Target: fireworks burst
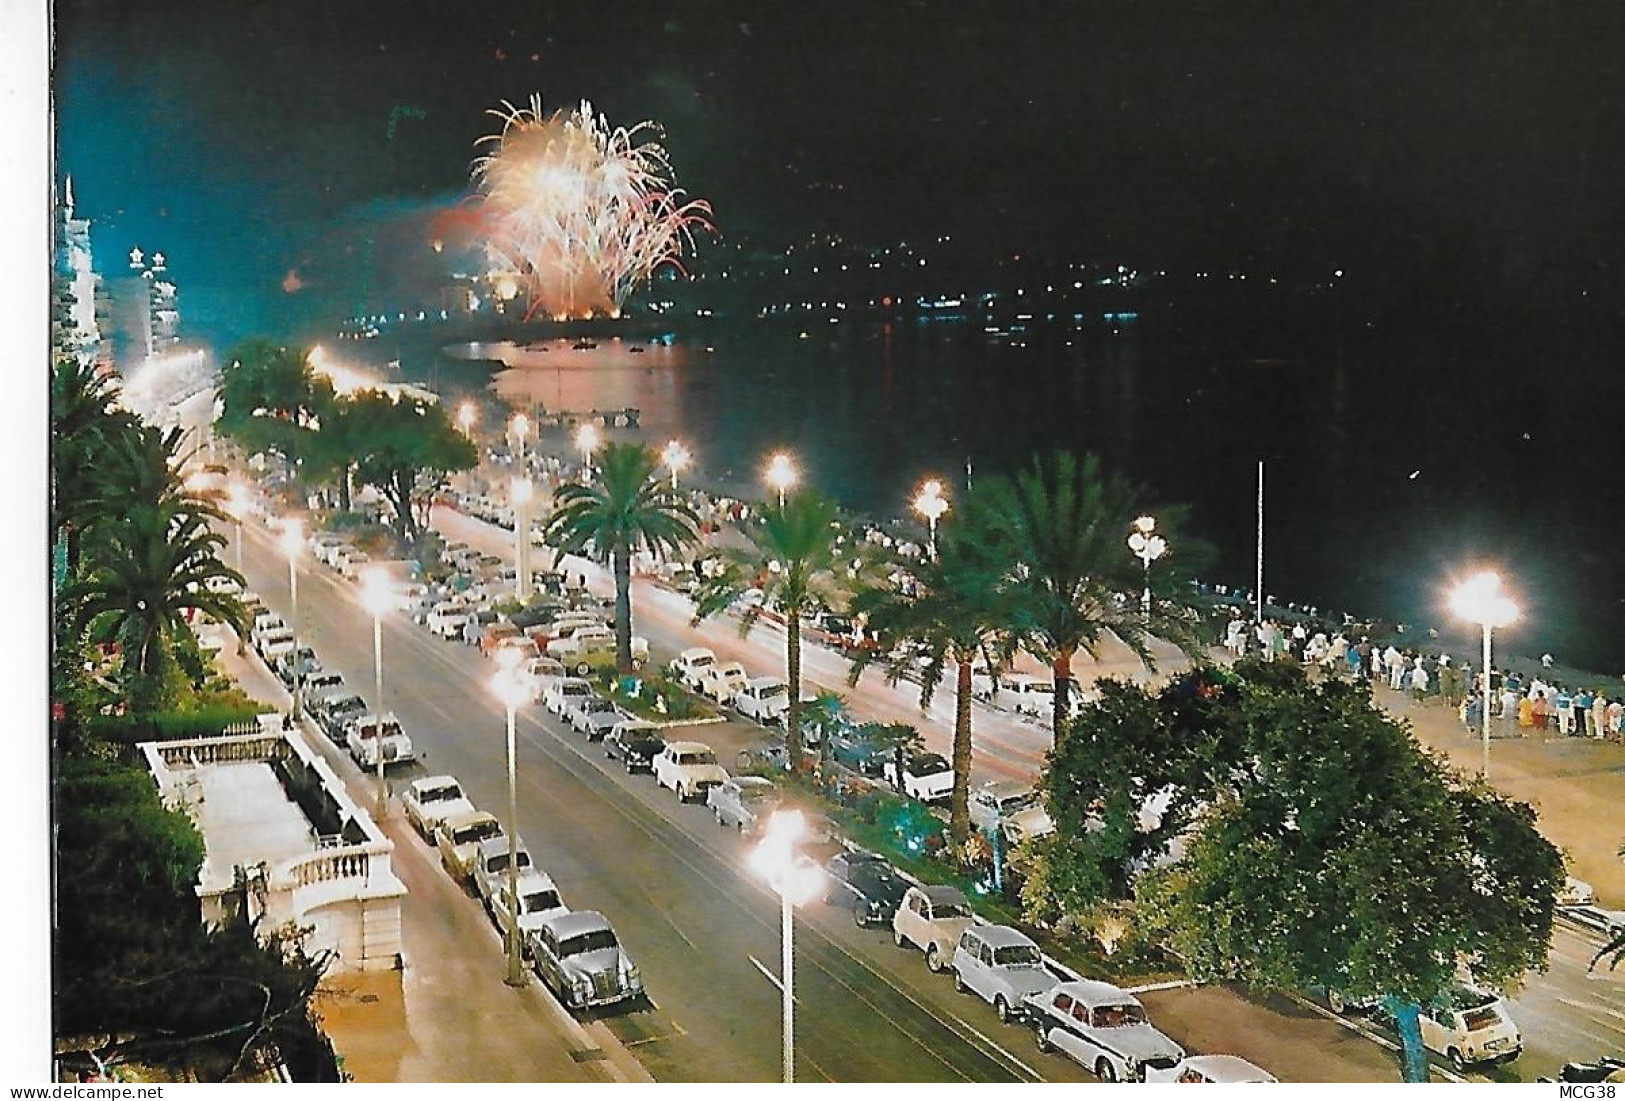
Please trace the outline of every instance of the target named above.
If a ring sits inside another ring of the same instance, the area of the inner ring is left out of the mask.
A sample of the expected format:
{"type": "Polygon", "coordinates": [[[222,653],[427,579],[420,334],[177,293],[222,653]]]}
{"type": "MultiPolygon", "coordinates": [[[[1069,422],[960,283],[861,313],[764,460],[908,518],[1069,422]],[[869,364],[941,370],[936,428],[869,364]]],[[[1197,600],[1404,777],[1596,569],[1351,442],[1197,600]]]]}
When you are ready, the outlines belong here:
{"type": "Polygon", "coordinates": [[[665,148],[642,136],[662,137],[661,127],[647,120],[629,129],[613,127],[584,100],[574,112],[544,115],[539,94],[523,109],[508,103],[488,113],[503,120],[502,132],[476,143],[487,150],[473,164],[473,180],[479,192],[486,249],[501,293],[525,294],[527,320],[540,311],[556,318],[617,315],[631,291],[668,263],[682,271],[681,257],[693,248],[693,229],[713,231],[710,205],[702,200],[684,200],[684,192],[670,185],[671,170],[665,148]]]}

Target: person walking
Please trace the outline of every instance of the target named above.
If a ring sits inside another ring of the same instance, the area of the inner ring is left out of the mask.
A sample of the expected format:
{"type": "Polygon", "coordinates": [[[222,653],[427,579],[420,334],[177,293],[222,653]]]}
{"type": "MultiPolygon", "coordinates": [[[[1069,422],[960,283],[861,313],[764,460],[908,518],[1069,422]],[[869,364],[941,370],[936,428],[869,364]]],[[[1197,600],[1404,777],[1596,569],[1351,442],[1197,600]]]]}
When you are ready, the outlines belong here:
{"type": "Polygon", "coordinates": [[[1572,736],[1575,731],[1575,717],[1573,697],[1565,686],[1558,686],[1555,691],[1554,708],[1560,733],[1566,736],[1572,736]]]}
{"type": "Polygon", "coordinates": [[[1608,731],[1608,716],[1610,704],[1602,693],[1598,691],[1593,701],[1590,713],[1591,717],[1590,733],[1592,737],[1601,738],[1606,736],[1608,731]]]}

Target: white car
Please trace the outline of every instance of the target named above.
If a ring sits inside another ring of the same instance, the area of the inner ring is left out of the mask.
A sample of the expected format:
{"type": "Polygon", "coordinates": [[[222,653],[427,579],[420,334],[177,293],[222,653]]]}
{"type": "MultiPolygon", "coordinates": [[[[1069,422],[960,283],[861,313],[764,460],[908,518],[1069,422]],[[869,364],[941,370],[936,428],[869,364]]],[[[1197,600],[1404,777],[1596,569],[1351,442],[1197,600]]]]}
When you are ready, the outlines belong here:
{"type": "Polygon", "coordinates": [[[1055,689],[1053,679],[1046,675],[1011,673],[1003,676],[1000,680],[999,691],[994,694],[993,700],[1020,713],[1042,718],[1049,717],[1053,713],[1055,689]]]}
{"type": "Polygon", "coordinates": [[[931,885],[912,885],[905,893],[892,919],[893,941],[899,948],[911,944],[925,951],[927,967],[932,971],[939,972],[947,968],[964,931],[975,922],[967,897],[957,888],[931,885]]]}
{"type": "Polygon", "coordinates": [[[733,661],[716,664],[704,670],[699,680],[698,691],[719,704],[728,704],[735,694],[750,681],[741,663],[733,661]]]}
{"type": "Polygon", "coordinates": [[[359,578],[362,572],[371,563],[372,559],[366,552],[356,550],[343,556],[340,560],[338,570],[342,576],[348,579],[354,579],[359,578]]]}
{"type": "Polygon", "coordinates": [[[262,658],[267,665],[273,668],[280,657],[293,651],[295,643],[294,632],[289,628],[279,628],[272,630],[261,636],[258,649],[262,658]]]}
{"type": "Polygon", "coordinates": [[[781,723],[789,707],[788,688],[782,679],[775,677],[751,678],[732,695],[732,706],[742,715],[765,725],[781,723]]]}
{"type": "Polygon", "coordinates": [[[350,756],[364,769],[376,769],[381,754],[385,764],[400,764],[414,760],[416,756],[411,741],[394,715],[387,711],[381,718],[370,714],[357,718],[345,727],[345,744],[350,756]]]}
{"type": "Polygon", "coordinates": [[[553,681],[544,691],[542,701],[546,710],[555,715],[563,717],[569,707],[578,705],[593,695],[594,689],[588,681],[579,678],[565,677],[553,681]]]}
{"type": "Polygon", "coordinates": [[[1180,1046],[1149,1023],[1139,999],[1112,984],[1093,980],[1064,982],[1028,999],[1027,1008],[1035,1023],[1038,1049],[1042,1052],[1061,1051],[1106,1082],[1142,1082],[1151,1070],[1170,1071],[1186,1054],[1180,1046]]]}
{"type": "Polygon", "coordinates": [[[425,618],[425,624],[432,633],[443,638],[460,639],[466,624],[473,614],[473,610],[462,601],[447,601],[433,607],[425,618]]]}
{"type": "Polygon", "coordinates": [[[509,927],[516,916],[521,940],[522,951],[528,952],[530,939],[547,919],[568,912],[551,877],[533,867],[524,870],[517,879],[518,902],[517,911],[510,899],[506,874],[496,878],[496,890],[487,910],[499,931],[505,938],[509,927]]]}
{"type": "Polygon", "coordinates": [[[741,833],[753,833],[765,826],[765,821],[778,807],[780,800],[779,788],[768,778],[754,776],[738,776],[709,788],[706,799],[720,828],[734,827],[741,833]]]}
{"type": "Polygon", "coordinates": [[[972,925],[962,933],[952,959],[955,987],[958,992],[973,992],[992,1005],[1001,1022],[1007,1023],[1024,1013],[1026,998],[1041,993],[1058,983],[1058,978],[1045,967],[1040,950],[1034,941],[1012,927],[996,925],[972,925]]]}
{"type": "Polygon", "coordinates": [[[1260,1084],[1277,1082],[1276,1078],[1250,1062],[1236,1055],[1189,1055],[1170,1069],[1146,1067],[1144,1080],[1148,1083],[1209,1084],[1260,1084]]]}
{"type": "Polygon", "coordinates": [[[453,877],[460,881],[469,879],[473,873],[480,843],[505,836],[502,826],[495,816],[487,812],[475,811],[444,819],[435,831],[435,842],[442,864],[453,877]]]}
{"type": "Polygon", "coordinates": [[[905,795],[923,802],[934,802],[949,798],[953,789],[954,774],[947,760],[937,753],[916,754],[904,762],[900,783],[895,759],[888,757],[882,767],[882,777],[895,787],[900,786],[905,795]]]}
{"type": "Polygon", "coordinates": [[[654,757],[652,764],[653,773],[658,785],[672,789],[680,801],[701,800],[706,798],[708,788],[724,783],[729,779],[729,775],[718,763],[714,752],[707,744],[696,742],[671,742],[654,757]]]}
{"type": "Polygon", "coordinates": [[[1594,899],[1594,890],[1590,884],[1573,876],[1567,876],[1563,886],[1556,894],[1555,901],[1558,906],[1583,906],[1590,905],[1594,899]]]}
{"type": "Polygon", "coordinates": [[[1521,1035],[1503,1000],[1493,993],[1458,984],[1435,1000],[1421,1007],[1419,1022],[1423,1043],[1426,1048],[1447,1058],[1458,1072],[1476,1064],[1507,1062],[1518,1058],[1522,1049],[1521,1035]]]}
{"type": "Polygon", "coordinates": [[[524,662],[519,668],[519,676],[531,685],[532,699],[536,701],[541,700],[545,692],[554,682],[564,679],[568,674],[563,664],[554,659],[546,657],[536,657],[524,662]]]}
{"type": "MultiPolygon", "coordinates": [[[[472,876],[475,892],[490,913],[499,889],[506,883],[506,876],[509,860],[509,840],[506,835],[500,835],[477,843],[472,876]]],[[[521,878],[533,865],[533,860],[522,838],[516,841],[515,865],[521,878]]]]}
{"type": "MultiPolygon", "coordinates": [[[[547,655],[574,669],[579,674],[584,673],[594,664],[603,664],[615,661],[617,648],[614,630],[601,626],[576,629],[569,638],[553,640],[547,644],[547,655]]],[[[634,669],[640,668],[648,661],[649,645],[645,638],[635,636],[630,639],[631,662],[634,669]]]]}
{"type": "Polygon", "coordinates": [[[708,648],[697,647],[683,650],[670,665],[671,673],[690,690],[698,691],[700,679],[706,670],[716,663],[716,654],[708,648]]]}
{"type": "Polygon", "coordinates": [[[475,809],[454,777],[447,774],[414,779],[403,792],[400,798],[408,820],[421,836],[429,840],[438,824],[448,817],[471,812],[475,809]]]}
{"type": "Polygon", "coordinates": [[[990,836],[997,831],[1009,845],[1054,833],[1055,828],[1038,792],[1029,785],[1018,781],[993,781],[979,786],[970,793],[968,806],[971,822],[983,834],[990,836]]]}

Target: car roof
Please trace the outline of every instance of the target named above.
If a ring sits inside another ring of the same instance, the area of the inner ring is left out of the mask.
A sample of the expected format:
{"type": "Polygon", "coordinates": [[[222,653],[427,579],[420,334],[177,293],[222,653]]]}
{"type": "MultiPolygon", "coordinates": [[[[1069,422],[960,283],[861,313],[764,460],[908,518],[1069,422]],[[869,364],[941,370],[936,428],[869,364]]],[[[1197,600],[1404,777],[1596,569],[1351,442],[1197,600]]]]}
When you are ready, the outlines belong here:
{"type": "Polygon", "coordinates": [[[711,752],[712,748],[706,743],[691,741],[675,741],[667,743],[666,749],[677,752],[711,752]]]}
{"type": "Polygon", "coordinates": [[[559,939],[566,939],[584,933],[605,929],[613,930],[605,916],[597,911],[572,911],[549,918],[545,924],[559,939]]]}
{"type": "Polygon", "coordinates": [[[1015,796],[1029,793],[1035,790],[1032,784],[1017,780],[999,780],[988,782],[980,785],[980,790],[988,793],[1001,800],[1015,796]]]}
{"type": "Polygon", "coordinates": [[[751,678],[748,682],[748,686],[757,689],[775,686],[784,687],[784,681],[780,678],[772,676],[763,676],[765,677],[751,678]]]}
{"type": "Polygon", "coordinates": [[[1035,942],[1019,930],[1009,926],[997,925],[982,925],[974,928],[975,935],[993,948],[1023,945],[1036,947],[1035,942]]]}
{"type": "Polygon", "coordinates": [[[1054,990],[1059,993],[1065,993],[1077,1000],[1091,1005],[1108,1003],[1141,1005],[1137,998],[1121,988],[1109,983],[1097,980],[1077,980],[1060,983],[1054,990]]]}
{"type": "Polygon", "coordinates": [[[714,657],[715,655],[711,649],[703,647],[694,647],[683,650],[679,655],[679,658],[690,658],[708,655],[714,657]]]}
{"type": "Polygon", "coordinates": [[[941,903],[959,903],[968,904],[968,900],[962,891],[954,887],[942,885],[930,885],[920,884],[911,888],[918,891],[934,904],[941,903]]]}
{"type": "Polygon", "coordinates": [[[774,789],[778,786],[770,778],[746,775],[732,778],[734,783],[741,789],[754,788],[774,789]]]}
{"type": "Polygon", "coordinates": [[[489,812],[475,810],[451,816],[442,820],[442,826],[449,832],[454,832],[461,828],[481,822],[485,820],[497,821],[494,815],[489,812]]]}
{"type": "Polygon", "coordinates": [[[454,777],[448,774],[432,775],[413,780],[410,785],[411,789],[419,791],[435,788],[448,784],[457,785],[460,790],[461,785],[454,777]]]}
{"type": "Polygon", "coordinates": [[[1241,1083],[1275,1081],[1274,1076],[1239,1056],[1219,1054],[1190,1056],[1183,1061],[1187,1068],[1196,1069],[1206,1077],[1218,1083],[1241,1083]]]}
{"type": "MultiPolygon", "coordinates": [[[[507,855],[509,838],[505,835],[484,839],[477,843],[477,850],[482,860],[493,855],[507,855]]],[[[522,838],[516,838],[516,850],[528,854],[528,848],[522,838]]],[[[466,817],[460,814],[458,818],[466,817]]]]}
{"type": "MultiPolygon", "coordinates": [[[[520,894],[539,888],[557,890],[556,884],[546,872],[533,864],[517,872],[517,884],[520,894]]],[[[502,886],[506,889],[506,882],[504,878],[502,886]]]]}

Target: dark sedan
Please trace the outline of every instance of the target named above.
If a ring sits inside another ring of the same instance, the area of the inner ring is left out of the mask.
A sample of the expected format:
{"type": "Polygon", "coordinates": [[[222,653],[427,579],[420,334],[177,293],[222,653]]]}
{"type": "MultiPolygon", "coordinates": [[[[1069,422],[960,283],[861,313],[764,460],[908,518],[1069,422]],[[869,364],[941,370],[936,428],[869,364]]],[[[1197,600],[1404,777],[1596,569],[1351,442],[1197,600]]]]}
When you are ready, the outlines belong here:
{"type": "Polygon", "coordinates": [[[619,722],[603,741],[605,756],[613,760],[621,760],[628,773],[640,771],[652,772],[652,759],[666,747],[655,725],[642,720],[630,719],[619,722]]]}
{"type": "Polygon", "coordinates": [[[825,900],[828,904],[850,909],[855,923],[861,927],[873,924],[889,924],[908,886],[892,865],[879,855],[861,850],[839,853],[825,865],[831,884],[825,900]]]}

